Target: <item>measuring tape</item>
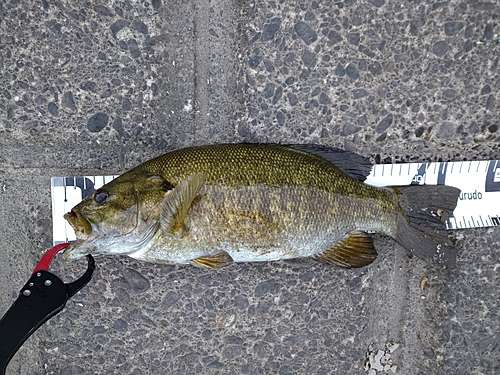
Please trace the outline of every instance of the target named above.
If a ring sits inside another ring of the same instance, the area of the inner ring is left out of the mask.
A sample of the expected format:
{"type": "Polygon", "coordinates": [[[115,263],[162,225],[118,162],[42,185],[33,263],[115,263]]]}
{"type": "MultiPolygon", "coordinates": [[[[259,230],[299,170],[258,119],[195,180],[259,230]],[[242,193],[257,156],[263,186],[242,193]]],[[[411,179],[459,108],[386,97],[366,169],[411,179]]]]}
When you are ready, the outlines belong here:
{"type": "MultiPolygon", "coordinates": [[[[365,183],[376,186],[439,185],[446,185],[455,187],[461,190],[456,209],[446,223],[447,229],[457,229],[500,226],[500,160],[484,161],[446,162],[390,164],[375,164],[365,183]]],[[[51,178],[53,225],[53,238],[54,244],[77,240],[74,232],[70,225],[63,219],[63,215],[94,191],[119,176],[97,176],[55,177],[51,178]]]]}

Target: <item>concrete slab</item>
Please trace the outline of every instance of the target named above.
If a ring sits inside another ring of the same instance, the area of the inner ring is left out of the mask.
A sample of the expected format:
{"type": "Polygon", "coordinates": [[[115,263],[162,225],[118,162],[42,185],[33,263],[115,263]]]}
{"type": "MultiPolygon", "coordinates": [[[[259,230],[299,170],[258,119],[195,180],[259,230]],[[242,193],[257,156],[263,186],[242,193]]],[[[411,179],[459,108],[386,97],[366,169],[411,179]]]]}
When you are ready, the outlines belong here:
{"type": "MultiPolygon", "coordinates": [[[[204,0],[168,2],[108,1],[91,2],[10,0],[0,4],[0,237],[5,256],[0,265],[0,315],[10,306],[43,250],[51,245],[50,176],[119,173],[153,156],[187,145],[226,142],[319,143],[344,148],[368,156],[375,162],[499,159],[499,6],[494,2],[395,2],[382,0],[325,2],[204,0]]],[[[380,255],[375,263],[360,270],[343,270],[307,260],[237,265],[215,272],[193,268],[146,264],[123,257],[97,258],[98,269],[92,283],[71,300],[66,309],[30,338],[13,359],[8,374],[300,374],[365,373],[494,374],[500,372],[499,311],[499,229],[457,230],[458,262],[455,270],[445,270],[410,257],[390,239],[376,236],[376,245],[380,255]],[[429,279],[421,291],[422,277],[429,279]]],[[[85,269],[84,262],[68,263],[58,259],[52,269],[70,281],[85,269]]]]}

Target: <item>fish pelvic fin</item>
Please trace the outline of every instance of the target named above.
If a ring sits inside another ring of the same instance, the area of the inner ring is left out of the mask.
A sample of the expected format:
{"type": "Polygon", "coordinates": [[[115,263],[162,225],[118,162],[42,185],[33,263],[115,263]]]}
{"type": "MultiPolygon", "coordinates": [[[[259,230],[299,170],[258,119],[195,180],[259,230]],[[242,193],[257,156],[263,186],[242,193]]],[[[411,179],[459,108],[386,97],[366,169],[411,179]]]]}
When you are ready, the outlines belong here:
{"type": "Polygon", "coordinates": [[[372,237],[365,232],[359,231],[351,231],[345,238],[338,242],[331,248],[319,254],[313,256],[313,258],[324,263],[336,265],[345,268],[359,268],[370,264],[376,259],[377,253],[373,245],[372,237]]]}
{"type": "Polygon", "coordinates": [[[170,235],[177,235],[185,226],[186,215],[190,208],[193,201],[206,181],[205,175],[201,173],[189,176],[175,187],[172,191],[168,192],[163,200],[160,217],[159,219],[161,227],[163,233],[170,235]]]}
{"type": "Polygon", "coordinates": [[[456,253],[453,247],[454,243],[447,235],[445,222],[455,209],[460,190],[453,187],[441,185],[413,185],[409,186],[391,187],[399,197],[399,205],[404,212],[399,214],[397,222],[396,241],[411,253],[425,260],[431,259],[449,268],[454,268],[456,259],[456,253]]]}
{"type": "Polygon", "coordinates": [[[233,263],[232,257],[225,251],[221,251],[215,255],[211,256],[200,257],[190,261],[190,264],[197,267],[203,268],[218,269],[233,263]]]}

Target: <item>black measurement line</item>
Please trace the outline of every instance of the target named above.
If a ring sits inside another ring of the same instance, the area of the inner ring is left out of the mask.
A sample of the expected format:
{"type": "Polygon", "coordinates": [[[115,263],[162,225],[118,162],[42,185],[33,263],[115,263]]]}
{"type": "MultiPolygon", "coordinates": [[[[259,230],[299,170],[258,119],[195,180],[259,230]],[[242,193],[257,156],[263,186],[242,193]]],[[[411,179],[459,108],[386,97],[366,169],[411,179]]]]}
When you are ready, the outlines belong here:
{"type": "Polygon", "coordinates": [[[66,180],[67,179],[63,178],[63,182],[64,194],[64,202],[67,202],[66,184],[66,180]]]}
{"type": "Polygon", "coordinates": [[[440,185],[444,185],[445,183],[447,172],[447,163],[440,163],[439,168],[438,176],[437,180],[437,184],[440,185]]]}
{"type": "Polygon", "coordinates": [[[491,217],[489,216],[490,219],[492,224],[495,226],[499,226],[500,224],[500,219],[498,215],[495,217],[491,217]]]}

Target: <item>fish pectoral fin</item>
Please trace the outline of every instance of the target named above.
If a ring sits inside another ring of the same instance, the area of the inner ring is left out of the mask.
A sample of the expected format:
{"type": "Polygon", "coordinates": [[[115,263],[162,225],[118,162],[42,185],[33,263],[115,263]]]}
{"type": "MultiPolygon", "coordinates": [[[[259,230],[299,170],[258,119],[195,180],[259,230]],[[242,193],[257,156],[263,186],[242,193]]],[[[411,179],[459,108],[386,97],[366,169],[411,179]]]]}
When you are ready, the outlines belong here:
{"type": "Polygon", "coordinates": [[[377,253],[373,245],[372,237],[367,233],[360,231],[354,231],[349,233],[345,238],[338,242],[331,248],[320,254],[314,255],[313,258],[325,263],[335,265],[346,268],[357,268],[366,266],[373,262],[377,258],[377,253]]]}
{"type": "Polygon", "coordinates": [[[163,200],[160,218],[160,224],[163,232],[170,235],[175,235],[185,227],[187,213],[189,210],[193,201],[206,181],[205,175],[201,173],[189,176],[188,176],[188,177],[177,185],[172,191],[168,192],[163,200]]]}
{"type": "Polygon", "coordinates": [[[225,251],[221,251],[215,255],[211,256],[200,257],[190,261],[190,264],[201,268],[205,268],[218,269],[233,263],[232,257],[225,251]]]}

